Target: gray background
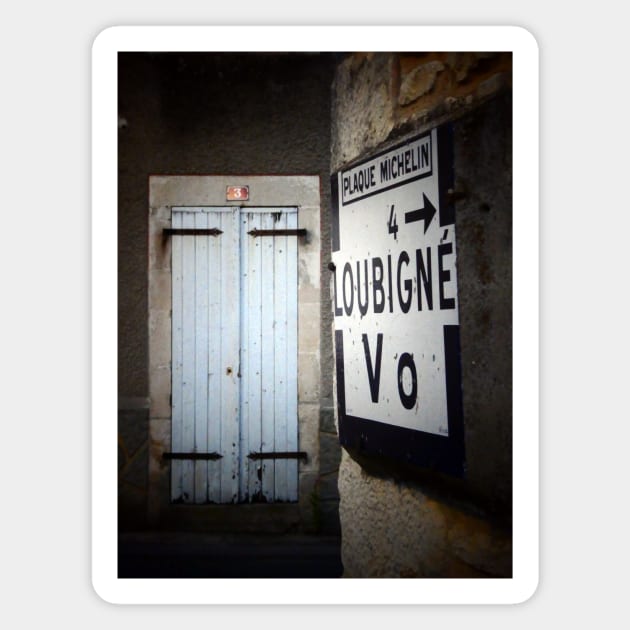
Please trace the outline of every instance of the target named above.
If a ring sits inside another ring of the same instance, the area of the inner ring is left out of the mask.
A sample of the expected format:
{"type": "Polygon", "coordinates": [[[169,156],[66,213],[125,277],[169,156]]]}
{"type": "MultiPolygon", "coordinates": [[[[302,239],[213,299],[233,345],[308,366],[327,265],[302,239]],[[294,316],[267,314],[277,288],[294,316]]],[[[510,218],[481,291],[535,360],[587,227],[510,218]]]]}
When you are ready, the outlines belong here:
{"type": "Polygon", "coordinates": [[[267,625],[305,621],[311,626],[335,620],[377,627],[419,620],[445,628],[482,624],[487,628],[525,628],[555,615],[569,624],[594,625],[605,614],[610,619],[626,619],[624,565],[618,554],[629,526],[620,485],[626,478],[627,423],[622,420],[625,401],[626,310],[620,293],[625,273],[625,214],[619,189],[625,180],[627,124],[626,103],[618,94],[626,56],[626,23],[616,2],[571,7],[571,13],[535,0],[515,6],[493,0],[472,6],[463,0],[405,8],[397,5],[347,6],[331,1],[287,10],[285,4],[244,2],[202,7],[196,2],[112,2],[97,6],[64,0],[55,4],[39,2],[13,6],[3,28],[4,89],[2,126],[5,174],[5,241],[2,253],[6,287],[3,314],[5,376],[5,481],[4,503],[10,516],[3,521],[3,567],[11,577],[5,616],[24,628],[58,617],[96,627],[171,627],[177,621],[226,621],[264,619],[267,625]],[[147,607],[140,609],[109,606],[97,598],[90,585],[90,374],[91,366],[90,279],[90,46],[99,30],[114,24],[240,23],[244,20],[253,23],[516,24],[527,27],[538,39],[541,53],[541,322],[541,581],[532,600],[517,607],[346,608],[282,609],[147,607]],[[46,196],[34,204],[24,203],[38,191],[46,196]],[[25,255],[27,233],[34,256],[25,255]]]}

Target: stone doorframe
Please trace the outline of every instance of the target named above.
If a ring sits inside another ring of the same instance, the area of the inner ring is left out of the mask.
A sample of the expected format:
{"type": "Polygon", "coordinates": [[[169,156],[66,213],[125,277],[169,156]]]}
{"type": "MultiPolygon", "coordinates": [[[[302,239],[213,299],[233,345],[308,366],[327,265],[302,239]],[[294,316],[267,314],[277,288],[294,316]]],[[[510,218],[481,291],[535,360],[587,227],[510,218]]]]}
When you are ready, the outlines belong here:
{"type": "Polygon", "coordinates": [[[154,175],[149,178],[148,278],[149,430],[149,471],[148,520],[152,527],[177,527],[199,529],[227,529],[233,532],[234,528],[275,531],[291,528],[308,531],[312,520],[312,495],[319,472],[320,352],[320,176],[197,176],[176,176],[154,175]],[[171,450],[171,239],[164,237],[163,229],[171,227],[171,209],[176,206],[298,207],[298,228],[306,228],[306,236],[298,239],[298,450],[307,452],[307,459],[299,461],[299,496],[297,504],[247,505],[174,505],[169,502],[170,464],[162,455],[171,450]],[[226,202],[226,186],[249,186],[249,201],[226,202]]]}

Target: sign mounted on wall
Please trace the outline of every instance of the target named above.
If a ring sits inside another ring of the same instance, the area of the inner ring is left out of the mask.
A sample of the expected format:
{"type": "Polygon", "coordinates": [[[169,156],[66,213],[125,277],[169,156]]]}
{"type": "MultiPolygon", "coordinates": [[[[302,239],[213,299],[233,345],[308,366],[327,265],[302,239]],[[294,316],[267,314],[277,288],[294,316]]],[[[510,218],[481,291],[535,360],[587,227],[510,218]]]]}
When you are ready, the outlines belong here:
{"type": "Polygon", "coordinates": [[[227,186],[226,193],[226,201],[244,201],[249,200],[249,186],[227,186]]]}
{"type": "Polygon", "coordinates": [[[333,275],[337,390],[340,441],[346,448],[370,455],[380,455],[459,476],[464,474],[464,454],[454,207],[447,193],[453,186],[452,127],[443,126],[366,159],[332,175],[333,237],[333,275]]]}

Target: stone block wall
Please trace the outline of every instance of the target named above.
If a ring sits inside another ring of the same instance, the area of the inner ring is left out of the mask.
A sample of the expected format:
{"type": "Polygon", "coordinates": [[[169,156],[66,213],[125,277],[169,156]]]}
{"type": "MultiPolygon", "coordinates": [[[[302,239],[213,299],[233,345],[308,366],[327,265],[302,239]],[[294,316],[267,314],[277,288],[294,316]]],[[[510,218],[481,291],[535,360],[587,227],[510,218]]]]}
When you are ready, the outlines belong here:
{"type": "Polygon", "coordinates": [[[443,123],[452,121],[453,129],[459,306],[466,469],[463,480],[343,451],[339,475],[340,511],[344,577],[511,577],[512,567],[512,258],[512,186],[511,53],[438,53],[349,53],[337,67],[332,98],[331,172],[335,171],[443,123]]]}
{"type": "Polygon", "coordinates": [[[334,83],[332,108],[333,130],[331,139],[332,167],[333,172],[384,144],[429,124],[433,126],[478,106],[500,92],[511,89],[511,53],[455,52],[432,53],[355,53],[348,56],[338,68],[334,83]]]}

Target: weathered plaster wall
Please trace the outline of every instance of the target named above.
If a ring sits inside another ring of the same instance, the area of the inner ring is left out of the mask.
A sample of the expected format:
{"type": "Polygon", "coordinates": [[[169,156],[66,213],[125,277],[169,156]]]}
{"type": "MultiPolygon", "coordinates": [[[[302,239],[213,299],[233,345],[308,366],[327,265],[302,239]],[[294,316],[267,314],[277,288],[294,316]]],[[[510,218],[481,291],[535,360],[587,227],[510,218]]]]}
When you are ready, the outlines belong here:
{"type": "MultiPolygon", "coordinates": [[[[325,244],[329,241],[330,93],[335,57],[323,54],[186,54],[120,53],[119,60],[118,178],[119,342],[118,346],[119,392],[120,511],[122,528],[145,527],[146,505],[148,374],[148,179],[151,174],[177,175],[232,174],[320,175],[322,184],[320,237],[325,244]]],[[[321,320],[324,333],[319,335],[321,366],[319,377],[320,419],[320,449],[321,465],[313,517],[320,529],[329,532],[338,530],[336,472],[340,456],[333,425],[331,314],[329,294],[326,281],[321,291],[321,320]]],[[[328,279],[329,249],[323,248],[320,264],[321,278],[328,279]]]]}
{"type": "Polygon", "coordinates": [[[512,500],[512,324],[512,318],[511,55],[498,53],[454,53],[376,54],[350,54],[337,68],[332,98],[332,171],[446,121],[454,121],[454,160],[456,204],[457,261],[466,457],[467,469],[463,481],[343,451],[339,479],[344,577],[506,577],[512,574],[511,520],[512,500]]]}

